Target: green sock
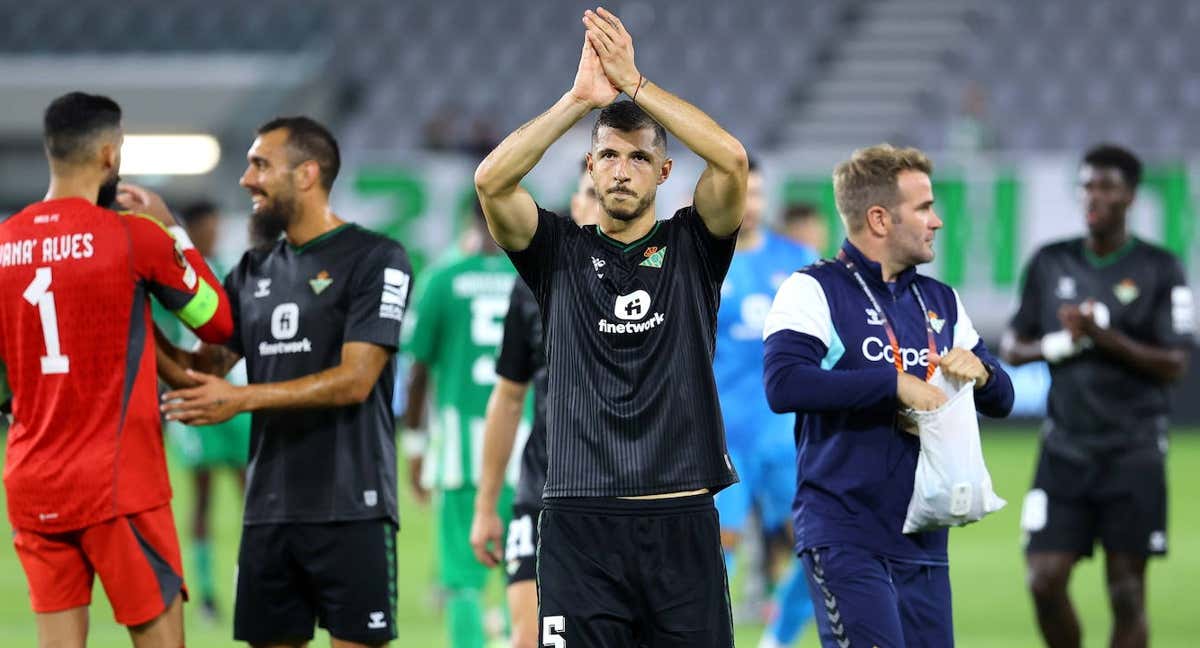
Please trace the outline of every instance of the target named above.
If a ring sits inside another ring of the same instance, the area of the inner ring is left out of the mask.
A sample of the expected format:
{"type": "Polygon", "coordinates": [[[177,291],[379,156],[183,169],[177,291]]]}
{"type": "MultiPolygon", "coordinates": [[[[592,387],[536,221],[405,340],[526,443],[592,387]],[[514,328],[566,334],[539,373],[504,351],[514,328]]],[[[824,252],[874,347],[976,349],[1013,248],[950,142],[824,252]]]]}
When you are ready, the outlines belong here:
{"type": "Polygon", "coordinates": [[[447,594],[447,620],[450,643],[454,648],[483,648],[485,639],[483,624],[483,611],[481,603],[481,593],[478,589],[466,588],[450,590],[447,594]]]}
{"type": "Polygon", "coordinates": [[[194,565],[193,578],[195,585],[195,590],[198,599],[202,601],[212,598],[214,594],[212,567],[212,550],[211,543],[206,540],[196,540],[192,546],[194,565]]]}

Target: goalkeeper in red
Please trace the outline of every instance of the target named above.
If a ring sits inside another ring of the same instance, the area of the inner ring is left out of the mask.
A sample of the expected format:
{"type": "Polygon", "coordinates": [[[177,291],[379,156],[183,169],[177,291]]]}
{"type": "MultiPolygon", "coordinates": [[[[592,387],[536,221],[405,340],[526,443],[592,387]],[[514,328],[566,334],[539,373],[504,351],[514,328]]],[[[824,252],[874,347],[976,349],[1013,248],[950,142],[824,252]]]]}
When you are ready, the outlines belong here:
{"type": "Polygon", "coordinates": [[[182,600],[186,597],[164,453],[156,390],[156,366],[149,298],[151,294],[207,342],[222,343],[232,334],[230,306],[217,280],[183,234],[176,236],[159,222],[174,223],[158,196],[132,188],[122,193],[121,204],[153,214],[119,213],[106,208],[116,197],[122,135],[120,107],[109,98],[74,92],[55,99],[44,114],[44,141],[52,175],[46,197],[0,223],[0,354],[13,394],[13,422],[8,438],[4,482],[15,547],[27,578],[41,645],[80,647],[85,645],[92,585],[98,574],[119,623],[128,626],[134,647],[183,646],[182,600]]]}

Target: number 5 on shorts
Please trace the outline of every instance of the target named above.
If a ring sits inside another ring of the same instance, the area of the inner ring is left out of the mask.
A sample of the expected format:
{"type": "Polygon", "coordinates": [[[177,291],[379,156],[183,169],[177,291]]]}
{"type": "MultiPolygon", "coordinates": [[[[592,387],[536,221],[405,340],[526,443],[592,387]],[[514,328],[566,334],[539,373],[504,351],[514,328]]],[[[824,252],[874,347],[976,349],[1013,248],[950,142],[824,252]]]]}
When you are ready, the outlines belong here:
{"type": "Polygon", "coordinates": [[[543,618],[542,641],[543,648],[566,648],[566,640],[560,633],[565,632],[565,617],[561,616],[551,616],[543,618]]]}

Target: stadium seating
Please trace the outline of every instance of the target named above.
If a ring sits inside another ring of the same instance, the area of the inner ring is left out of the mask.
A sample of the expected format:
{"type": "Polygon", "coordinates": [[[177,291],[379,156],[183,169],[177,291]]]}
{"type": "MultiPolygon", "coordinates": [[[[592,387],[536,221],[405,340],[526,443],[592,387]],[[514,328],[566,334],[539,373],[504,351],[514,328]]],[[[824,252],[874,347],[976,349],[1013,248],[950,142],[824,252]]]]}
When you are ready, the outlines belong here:
{"type": "MultiPolygon", "coordinates": [[[[427,127],[439,117],[458,139],[469,138],[479,122],[493,135],[505,133],[552,102],[571,82],[580,41],[579,14],[594,1],[365,0],[291,2],[287,0],[177,0],[168,12],[155,0],[104,3],[93,0],[0,1],[7,19],[0,26],[0,54],[127,52],[327,51],[340,105],[346,146],[382,149],[423,145],[427,127]]],[[[1014,0],[1003,2],[960,0],[971,37],[944,44],[948,51],[938,53],[943,69],[912,96],[914,121],[897,125],[897,138],[937,150],[950,145],[948,127],[962,111],[964,87],[975,86],[984,98],[983,126],[990,134],[986,145],[1007,150],[1074,150],[1099,138],[1135,143],[1140,150],[1174,154],[1200,145],[1200,121],[1187,118],[1200,108],[1200,69],[1187,65],[1197,54],[1191,34],[1200,28],[1200,3],[1175,1],[1133,3],[1122,0],[1014,0]]],[[[859,31],[877,26],[879,16],[903,16],[904,5],[925,0],[772,0],[660,2],[625,0],[613,6],[637,37],[639,60],[645,74],[700,105],[754,148],[808,145],[804,138],[786,138],[787,127],[814,101],[814,87],[854,45],[859,31]]]]}
{"type": "Polygon", "coordinates": [[[921,128],[928,136],[921,143],[934,149],[944,144],[945,129],[936,125],[959,112],[964,82],[975,82],[986,96],[985,123],[994,131],[996,147],[1009,150],[1077,150],[1102,138],[1124,143],[1148,153],[1177,154],[1200,145],[1200,123],[1188,118],[1200,108],[1200,70],[1187,62],[1196,60],[1196,45],[1190,35],[1200,26],[1200,4],[1189,2],[1126,2],[1119,0],[1015,0],[976,4],[970,23],[974,34],[969,46],[947,61],[947,72],[939,86],[929,89],[935,98],[921,128]]]}

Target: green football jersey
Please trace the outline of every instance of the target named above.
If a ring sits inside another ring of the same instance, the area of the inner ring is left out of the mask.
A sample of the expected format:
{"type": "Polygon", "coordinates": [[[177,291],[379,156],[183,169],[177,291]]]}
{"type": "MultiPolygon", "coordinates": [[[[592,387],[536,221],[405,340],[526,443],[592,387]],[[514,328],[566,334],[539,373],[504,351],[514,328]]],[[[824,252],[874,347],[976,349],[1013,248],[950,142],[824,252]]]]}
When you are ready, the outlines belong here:
{"type": "MultiPolygon", "coordinates": [[[[491,255],[471,255],[429,268],[416,289],[415,307],[406,322],[406,340],[402,347],[415,359],[430,368],[433,387],[433,409],[429,415],[430,441],[424,463],[423,481],[429,488],[452,489],[476,484],[480,476],[486,407],[496,381],[495,362],[503,334],[503,324],[516,271],[506,256],[500,253],[491,255]]],[[[507,477],[510,484],[515,482],[520,461],[510,461],[507,477]]],[[[528,434],[528,425],[523,423],[518,433],[518,445],[528,434]]]]}

